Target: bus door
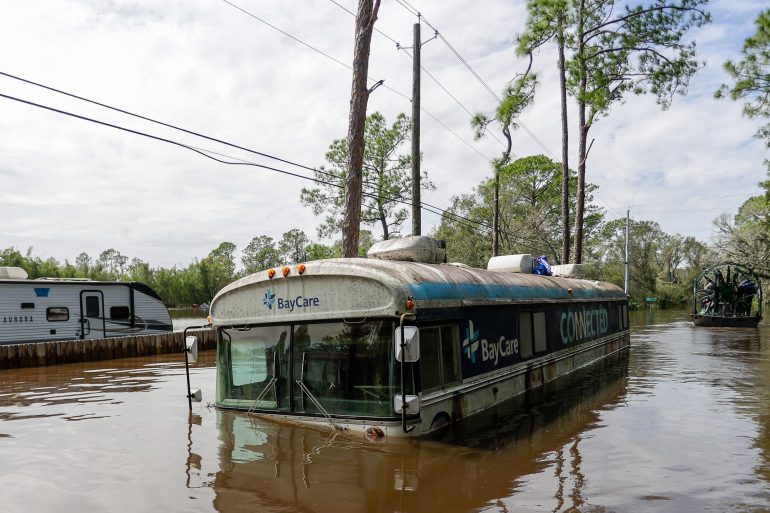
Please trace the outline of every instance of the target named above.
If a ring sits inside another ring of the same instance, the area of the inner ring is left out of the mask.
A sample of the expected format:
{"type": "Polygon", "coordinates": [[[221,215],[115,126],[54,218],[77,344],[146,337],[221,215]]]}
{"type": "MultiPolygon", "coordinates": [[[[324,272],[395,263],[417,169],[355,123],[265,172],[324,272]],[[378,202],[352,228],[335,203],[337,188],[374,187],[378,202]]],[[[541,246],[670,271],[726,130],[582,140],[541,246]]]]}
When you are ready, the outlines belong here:
{"type": "Polygon", "coordinates": [[[104,309],[104,300],[102,291],[95,290],[89,291],[85,290],[80,292],[80,339],[92,339],[105,338],[106,332],[104,309]]]}

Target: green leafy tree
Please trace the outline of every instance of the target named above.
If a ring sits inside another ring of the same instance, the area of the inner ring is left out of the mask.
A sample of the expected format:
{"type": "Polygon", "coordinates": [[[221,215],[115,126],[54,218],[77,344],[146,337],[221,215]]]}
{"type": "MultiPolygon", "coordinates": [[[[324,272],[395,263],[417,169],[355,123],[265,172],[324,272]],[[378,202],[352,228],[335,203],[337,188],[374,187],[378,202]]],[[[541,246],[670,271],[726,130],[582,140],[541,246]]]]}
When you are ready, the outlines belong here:
{"type": "Polygon", "coordinates": [[[196,302],[207,302],[211,300],[220,289],[235,280],[236,276],[236,266],[234,254],[236,248],[235,244],[228,242],[223,242],[218,247],[211,251],[207,257],[193,264],[191,270],[193,275],[196,274],[199,280],[199,291],[196,297],[201,300],[196,302]]]}
{"type": "Polygon", "coordinates": [[[75,264],[79,277],[88,277],[92,266],[93,262],[90,256],[86,252],[82,252],[76,257],[75,264]]]}
{"type": "Polygon", "coordinates": [[[278,251],[284,263],[290,264],[303,262],[308,260],[308,255],[306,249],[310,241],[304,231],[297,229],[293,229],[283,234],[282,238],[278,244],[278,251]]]}
{"type": "MultiPolygon", "coordinates": [[[[685,304],[690,301],[692,281],[702,268],[715,262],[716,255],[709,247],[692,237],[685,237],[678,234],[671,235],[664,232],[656,221],[632,221],[630,229],[630,249],[631,297],[635,303],[641,304],[646,297],[656,297],[660,306],[665,307],[685,304]]],[[[624,282],[626,221],[623,217],[609,222],[602,227],[596,251],[596,263],[588,266],[589,277],[617,284],[622,287],[624,282]]]]}
{"type": "Polygon", "coordinates": [[[713,221],[716,232],[714,239],[716,247],[722,257],[729,260],[734,260],[745,265],[753,267],[766,278],[770,278],[770,213],[770,202],[767,197],[770,189],[767,185],[768,182],[763,182],[766,191],[765,195],[754,196],[745,201],[734,217],[723,214],[713,221]]]}
{"type": "MultiPolygon", "coordinates": [[[[364,189],[361,204],[361,224],[373,226],[379,225],[384,240],[398,233],[409,212],[399,201],[408,201],[411,197],[411,158],[409,154],[399,152],[402,145],[409,137],[410,121],[404,114],[400,114],[392,125],[388,126],[383,115],[376,112],[366,118],[365,129],[365,147],[363,157],[363,183],[364,189]]],[[[311,207],[315,215],[327,215],[318,232],[319,237],[332,237],[339,233],[343,222],[343,208],[345,204],[348,151],[347,140],[340,139],[333,142],[325,156],[329,166],[315,170],[315,178],[326,183],[315,189],[303,188],[300,199],[304,205],[311,207]]],[[[436,187],[427,179],[427,172],[422,172],[421,189],[431,190],[436,187]]]]}
{"type": "Polygon", "coordinates": [[[576,0],[573,9],[574,51],[568,63],[568,87],[578,103],[578,184],[573,255],[575,262],[581,262],[584,233],[584,218],[586,162],[590,148],[587,143],[589,130],[600,117],[608,115],[612,105],[622,101],[626,94],[655,94],[658,102],[664,109],[669,106],[674,94],[685,94],[690,77],[698,70],[694,41],[684,40],[687,32],[710,21],[710,15],[702,8],[708,0],[657,0],[617,9],[615,0],[576,0]]]}
{"type": "MultiPolygon", "coordinates": [[[[528,25],[518,41],[519,54],[528,54],[531,58],[533,51],[549,41],[556,41],[559,48],[559,66],[562,76],[566,70],[566,90],[577,102],[578,125],[577,202],[574,216],[573,261],[580,263],[583,258],[583,242],[585,238],[586,163],[590,149],[588,138],[590,129],[598,119],[609,114],[612,105],[622,102],[628,94],[654,94],[662,108],[668,108],[674,94],[685,94],[690,78],[699,67],[695,57],[695,43],[685,38],[690,29],[707,23],[711,18],[704,8],[708,0],[652,0],[635,4],[613,0],[530,0],[528,25]]],[[[566,132],[563,127],[563,159],[566,168],[566,132]]],[[[566,106],[562,104],[562,126],[566,125],[566,106]]],[[[565,184],[562,184],[562,200],[566,197],[565,184]]],[[[562,222],[566,218],[563,207],[562,222]]],[[[567,232],[563,226],[564,240],[567,232]]]]}
{"type": "MultiPolygon", "coordinates": [[[[500,203],[501,249],[503,253],[527,253],[549,255],[553,263],[561,263],[561,165],[542,155],[520,158],[505,167],[500,171],[500,203]]],[[[491,252],[484,250],[488,245],[482,243],[486,234],[478,229],[490,225],[494,199],[494,180],[488,180],[479,185],[473,193],[453,199],[453,204],[436,233],[437,237],[447,240],[449,260],[459,261],[475,267],[485,267],[491,252]]],[[[589,233],[594,233],[604,216],[598,207],[590,206],[588,219],[589,233]]],[[[588,185],[589,196],[596,189],[595,185],[588,185]]],[[[574,186],[576,177],[573,171],[570,179],[574,186]]]]}
{"type": "Polygon", "coordinates": [[[110,248],[100,253],[93,268],[92,276],[94,279],[111,280],[115,280],[123,278],[128,268],[128,257],[123,255],[117,250],[110,248]]]}
{"type": "Polygon", "coordinates": [[[154,286],[154,274],[148,263],[145,262],[138,258],[132,258],[127,269],[127,278],[131,281],[135,281],[144,283],[150,286],[154,286]]]}
{"type": "MultiPolygon", "coordinates": [[[[306,247],[307,261],[328,259],[333,258],[337,258],[341,256],[341,248],[336,246],[329,246],[319,243],[311,243],[306,247]]],[[[363,236],[363,230],[361,233],[359,244],[359,250],[366,242],[363,236]]]]}
{"type": "MultiPolygon", "coordinates": [[[[759,118],[770,119],[770,9],[766,9],[759,14],[755,22],[757,29],[755,34],[745,40],[742,51],[743,58],[737,62],[729,60],[724,65],[725,70],[733,81],[732,86],[722,85],[715,94],[718,99],[728,95],[732,100],[745,100],[743,112],[745,116],[751,119],[759,118]]],[[[770,122],[758,129],[756,136],[764,140],[766,145],[770,148],[770,122]]]]}
{"type": "Polygon", "coordinates": [[[500,251],[500,173],[502,168],[509,164],[512,147],[512,130],[518,129],[517,118],[533,100],[537,81],[536,75],[528,68],[523,74],[516,76],[506,88],[500,103],[496,109],[494,118],[482,113],[478,113],[471,118],[471,125],[474,131],[474,138],[478,140],[484,137],[488,132],[490,124],[498,123],[502,133],[506,140],[506,145],[501,157],[492,162],[494,174],[492,182],[492,213],[491,250],[493,255],[498,255],[500,251]]]}
{"type": "Polygon", "coordinates": [[[7,267],[24,267],[24,257],[20,251],[14,247],[9,247],[0,252],[0,266],[7,267]]]}
{"type": "Polygon", "coordinates": [[[567,107],[566,54],[565,50],[570,36],[567,29],[571,21],[570,3],[566,0],[529,0],[527,3],[528,17],[525,29],[518,37],[516,53],[520,56],[528,56],[530,60],[530,66],[534,54],[541,47],[549,42],[556,42],[558,53],[557,61],[560,83],[560,97],[562,157],[561,208],[562,245],[561,262],[570,262],[570,207],[569,200],[570,196],[569,171],[569,137],[567,107]]]}
{"type": "Polygon", "coordinates": [[[243,251],[241,261],[247,273],[252,273],[272,267],[280,265],[281,261],[281,257],[279,252],[272,237],[262,235],[253,238],[243,251]]]}

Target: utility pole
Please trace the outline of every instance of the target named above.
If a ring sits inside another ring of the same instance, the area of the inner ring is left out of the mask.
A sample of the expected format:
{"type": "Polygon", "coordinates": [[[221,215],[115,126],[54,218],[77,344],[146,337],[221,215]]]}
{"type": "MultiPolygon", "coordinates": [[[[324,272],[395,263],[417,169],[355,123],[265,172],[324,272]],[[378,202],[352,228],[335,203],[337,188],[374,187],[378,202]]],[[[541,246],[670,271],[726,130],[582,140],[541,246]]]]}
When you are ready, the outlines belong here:
{"type": "Polygon", "coordinates": [[[420,166],[420,87],[421,64],[420,62],[421,46],[421,39],[419,17],[418,22],[414,24],[413,29],[414,40],[413,41],[413,78],[412,101],[412,125],[411,148],[412,178],[412,235],[421,235],[420,166]]]}
{"type": "Polygon", "coordinates": [[[624,291],[628,296],[630,293],[630,209],[627,210],[626,227],[625,256],[625,272],[624,291]]]}

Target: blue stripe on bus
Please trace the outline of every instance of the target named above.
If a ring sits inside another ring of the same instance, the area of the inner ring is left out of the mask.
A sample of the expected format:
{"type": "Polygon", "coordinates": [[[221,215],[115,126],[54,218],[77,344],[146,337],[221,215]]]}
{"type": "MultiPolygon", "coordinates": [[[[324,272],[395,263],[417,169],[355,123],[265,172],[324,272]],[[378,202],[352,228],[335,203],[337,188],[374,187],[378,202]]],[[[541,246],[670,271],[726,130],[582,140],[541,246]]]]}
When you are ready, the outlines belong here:
{"type": "Polygon", "coordinates": [[[614,291],[601,291],[593,289],[574,289],[572,294],[568,294],[565,288],[515,285],[485,284],[475,284],[429,283],[412,284],[408,286],[413,298],[421,300],[434,300],[463,299],[467,300],[480,299],[563,299],[613,297],[621,297],[621,294],[614,291]]]}

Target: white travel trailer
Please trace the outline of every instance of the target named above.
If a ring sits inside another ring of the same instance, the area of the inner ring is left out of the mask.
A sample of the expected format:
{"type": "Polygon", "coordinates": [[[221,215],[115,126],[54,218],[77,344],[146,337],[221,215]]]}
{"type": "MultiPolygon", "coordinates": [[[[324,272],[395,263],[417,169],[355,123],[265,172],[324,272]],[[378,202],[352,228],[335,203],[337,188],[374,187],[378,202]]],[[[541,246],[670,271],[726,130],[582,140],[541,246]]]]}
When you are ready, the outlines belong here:
{"type": "Polygon", "coordinates": [[[79,279],[46,278],[30,280],[23,269],[12,267],[0,267],[0,344],[12,344],[61,340],[88,339],[160,333],[173,331],[169,312],[158,295],[147,285],[136,282],[103,282],[79,279]]]}

